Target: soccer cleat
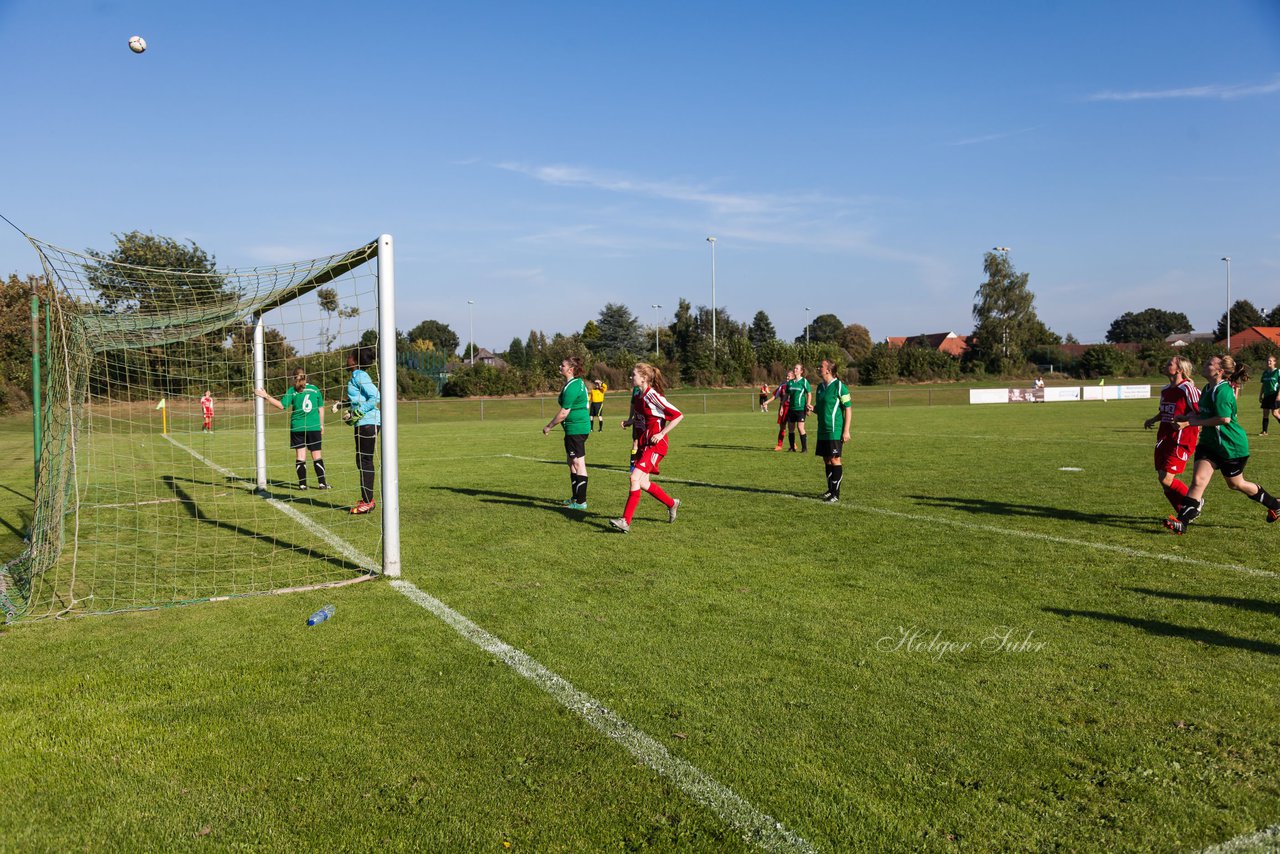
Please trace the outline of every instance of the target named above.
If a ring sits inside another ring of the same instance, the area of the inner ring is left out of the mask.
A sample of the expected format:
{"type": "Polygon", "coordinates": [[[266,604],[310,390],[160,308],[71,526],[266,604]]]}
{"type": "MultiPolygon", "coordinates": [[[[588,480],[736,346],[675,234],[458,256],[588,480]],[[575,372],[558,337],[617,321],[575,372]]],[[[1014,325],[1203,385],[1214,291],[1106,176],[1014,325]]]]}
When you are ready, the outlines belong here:
{"type": "Polygon", "coordinates": [[[629,533],[631,525],[623,518],[618,518],[616,519],[610,519],[610,525],[623,533],[629,533]]]}
{"type": "Polygon", "coordinates": [[[669,523],[674,523],[677,518],[677,514],[681,501],[678,499],[673,499],[673,503],[669,509],[669,523]]]}
{"type": "Polygon", "coordinates": [[[1269,509],[1267,515],[1266,521],[1268,524],[1275,523],[1280,517],[1280,511],[1273,509],[1269,509]]]}
{"type": "Polygon", "coordinates": [[[1187,523],[1179,519],[1175,515],[1170,515],[1164,522],[1164,526],[1171,532],[1177,535],[1181,535],[1185,534],[1187,527],[1187,523]]]}
{"type": "Polygon", "coordinates": [[[307,484],[303,483],[299,483],[297,488],[300,490],[307,490],[308,488],[307,484]]]}
{"type": "Polygon", "coordinates": [[[349,510],[352,515],[366,514],[373,510],[375,506],[375,501],[362,501],[349,510]]]}
{"type": "Polygon", "coordinates": [[[819,500],[825,502],[834,495],[829,490],[819,495],[819,500]]]}
{"type": "Polygon", "coordinates": [[[833,494],[828,494],[823,500],[824,503],[829,504],[834,504],[839,503],[839,497],[833,494]]]}
{"type": "Polygon", "coordinates": [[[564,505],[567,509],[584,511],[587,510],[588,506],[586,502],[569,502],[564,505]]]}
{"type": "Polygon", "coordinates": [[[783,445],[779,444],[773,449],[775,452],[782,451],[782,446],[783,445]]]}
{"type": "Polygon", "coordinates": [[[317,489],[324,490],[328,490],[332,488],[326,483],[321,483],[317,485],[317,489]]]}

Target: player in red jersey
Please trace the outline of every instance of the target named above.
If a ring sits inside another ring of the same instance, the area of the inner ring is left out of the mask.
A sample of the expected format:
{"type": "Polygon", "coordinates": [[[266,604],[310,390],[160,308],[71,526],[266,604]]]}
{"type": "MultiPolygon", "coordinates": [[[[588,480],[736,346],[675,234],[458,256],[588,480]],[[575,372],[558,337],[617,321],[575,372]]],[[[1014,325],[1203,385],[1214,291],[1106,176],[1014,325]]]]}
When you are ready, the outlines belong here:
{"type": "Polygon", "coordinates": [[[646,363],[638,363],[633,370],[633,382],[641,391],[640,407],[644,417],[645,427],[638,458],[630,476],[630,489],[623,517],[609,520],[611,525],[624,533],[628,533],[642,492],[647,492],[669,509],[669,522],[675,522],[680,501],[671,497],[655,483],[651,482],[651,476],[659,474],[659,464],[668,452],[667,435],[681,423],[684,415],[664,397],[665,382],[659,369],[646,363]]]}
{"type": "Polygon", "coordinates": [[[1199,427],[1180,428],[1177,422],[1196,414],[1199,400],[1199,392],[1190,376],[1193,369],[1189,359],[1176,355],[1167,362],[1164,372],[1171,382],[1160,391],[1159,411],[1143,423],[1148,430],[1159,421],[1154,457],[1157,475],[1166,496],[1176,513],[1180,510],[1189,487],[1178,478],[1194,455],[1199,435],[1199,427]]]}
{"type": "Polygon", "coordinates": [[[214,414],[214,402],[212,397],[211,390],[206,390],[200,401],[202,409],[203,421],[203,426],[202,431],[211,433],[214,414]]]}
{"type": "Polygon", "coordinates": [[[778,434],[776,447],[772,450],[782,451],[783,438],[786,428],[789,409],[788,384],[794,377],[794,369],[789,369],[783,382],[779,384],[773,396],[779,400],[779,407],[777,420],[778,426],[778,434]]]}

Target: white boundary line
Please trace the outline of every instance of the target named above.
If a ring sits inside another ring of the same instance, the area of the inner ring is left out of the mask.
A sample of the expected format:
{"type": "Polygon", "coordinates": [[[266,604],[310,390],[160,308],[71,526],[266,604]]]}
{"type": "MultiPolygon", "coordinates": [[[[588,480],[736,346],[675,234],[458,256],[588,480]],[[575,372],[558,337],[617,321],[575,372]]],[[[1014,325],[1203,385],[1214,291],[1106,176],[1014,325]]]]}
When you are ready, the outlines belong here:
{"type": "MultiPolygon", "coordinates": [[[[1238,565],[1218,563],[1181,555],[1156,553],[1108,543],[1085,541],[1036,532],[923,515],[857,504],[842,503],[836,506],[853,511],[933,524],[942,524],[960,528],[1069,546],[1087,548],[1156,561],[1179,563],[1241,573],[1260,577],[1275,578],[1280,576],[1275,572],[1238,565]]],[[[723,488],[724,484],[662,476],[664,481],[713,488],[723,488]]],[[[768,492],[761,495],[818,503],[821,499],[780,492],[768,492]]],[[[510,454],[502,454],[501,456],[519,460],[548,463],[561,461],[510,454]]],[[[612,469],[595,469],[626,475],[627,473],[612,469]]]]}
{"type": "Polygon", "coordinates": [[[743,839],[768,851],[815,851],[808,842],[687,761],[672,755],[663,744],[627,722],[590,695],[582,691],[523,652],[502,641],[406,580],[390,580],[391,586],[450,626],[460,635],[503,662],[521,676],[533,683],[596,730],[621,746],[647,766],[673,782],[685,793],[741,833],[743,839]]]}
{"type": "Polygon", "coordinates": [[[1280,825],[1272,825],[1254,833],[1240,836],[1203,849],[1198,854],[1262,854],[1262,852],[1271,852],[1280,851],[1280,825]]]}
{"type": "MultiPolygon", "coordinates": [[[[744,840],[771,852],[815,852],[808,842],[690,763],[672,755],[660,742],[628,723],[597,700],[523,652],[502,641],[408,581],[394,579],[389,582],[393,588],[447,624],[464,638],[505,663],[518,674],[532,682],[603,735],[621,746],[651,769],[673,781],[681,790],[739,832],[744,840]]],[[[350,559],[365,567],[377,565],[351,546],[289,505],[271,497],[267,502],[296,520],[350,559]]],[[[166,439],[215,471],[228,477],[237,478],[234,472],[213,462],[165,434],[166,439]]]]}

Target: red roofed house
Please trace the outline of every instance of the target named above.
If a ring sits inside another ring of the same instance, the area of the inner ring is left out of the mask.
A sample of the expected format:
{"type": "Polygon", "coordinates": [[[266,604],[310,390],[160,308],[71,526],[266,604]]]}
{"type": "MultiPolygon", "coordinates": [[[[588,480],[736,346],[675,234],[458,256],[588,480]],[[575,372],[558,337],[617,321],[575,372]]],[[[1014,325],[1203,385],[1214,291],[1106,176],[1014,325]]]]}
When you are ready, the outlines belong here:
{"type": "Polygon", "coordinates": [[[904,346],[910,341],[918,341],[922,338],[929,348],[959,358],[968,348],[968,336],[957,336],[953,331],[944,333],[935,333],[904,337],[894,336],[886,338],[886,342],[890,347],[899,348],[904,346]]]}
{"type": "MultiPolygon", "coordinates": [[[[1262,327],[1254,326],[1232,334],[1230,352],[1234,354],[1247,347],[1260,343],[1280,347],[1280,327],[1262,327]]],[[[1216,342],[1219,347],[1226,348],[1226,340],[1216,342]]]]}

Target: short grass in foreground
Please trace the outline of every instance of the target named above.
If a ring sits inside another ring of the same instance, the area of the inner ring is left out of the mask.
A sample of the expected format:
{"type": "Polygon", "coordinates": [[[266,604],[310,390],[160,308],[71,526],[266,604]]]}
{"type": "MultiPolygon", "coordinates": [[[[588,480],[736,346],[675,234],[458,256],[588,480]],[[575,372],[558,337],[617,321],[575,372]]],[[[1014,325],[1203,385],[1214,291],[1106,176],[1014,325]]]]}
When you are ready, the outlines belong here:
{"type": "MultiPolygon", "coordinates": [[[[607,528],[625,500],[626,434],[615,426],[589,439],[590,509],[581,514],[558,507],[569,487],[559,436],[542,437],[536,419],[407,425],[401,442],[405,578],[566,678],[822,850],[1052,849],[1191,850],[1280,820],[1280,595],[1274,560],[1280,527],[1262,524],[1262,509],[1214,483],[1204,518],[1182,539],[1158,525],[1167,510],[1150,466],[1152,435],[1139,429],[1150,402],[858,410],[840,506],[821,505],[822,463],[810,454],[773,453],[773,417],[756,413],[691,415],[677,433],[660,481],[684,503],[676,525],[647,497],[628,536],[607,528]]],[[[653,847],[729,850],[741,844],[730,827],[383,582],[336,591],[18,627],[0,634],[3,662],[0,834],[17,847],[291,846],[299,841],[350,848],[573,850],[653,847]],[[304,617],[328,599],[339,608],[332,622],[307,630],[304,617]]],[[[4,521],[19,529],[29,447],[17,431],[3,433],[4,521]]],[[[1280,491],[1280,455],[1255,438],[1248,476],[1280,491]]],[[[353,491],[346,450],[329,438],[332,481],[353,491]]],[[[273,449],[272,464],[288,471],[288,451],[273,449]]]]}

